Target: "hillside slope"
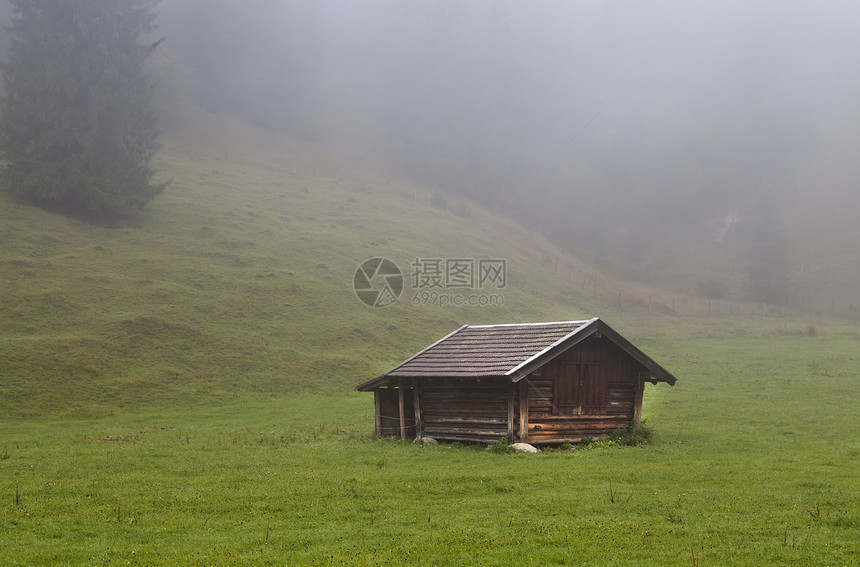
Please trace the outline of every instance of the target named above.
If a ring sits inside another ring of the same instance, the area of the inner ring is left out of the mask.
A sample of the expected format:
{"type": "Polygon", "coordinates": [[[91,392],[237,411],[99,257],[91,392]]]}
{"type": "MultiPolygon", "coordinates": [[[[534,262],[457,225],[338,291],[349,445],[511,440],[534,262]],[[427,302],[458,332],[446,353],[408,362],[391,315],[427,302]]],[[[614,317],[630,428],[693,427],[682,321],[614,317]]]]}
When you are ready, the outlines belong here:
{"type": "MultiPolygon", "coordinates": [[[[169,138],[157,166],[173,185],[137,219],[118,227],[98,227],[4,200],[0,213],[0,361],[0,417],[32,414],[99,415],[123,408],[160,404],[179,404],[314,390],[346,392],[461,324],[572,319],[621,311],[655,316],[675,301],[650,291],[619,287],[511,221],[466,202],[444,202],[428,190],[365,172],[287,140],[200,145],[169,138]],[[430,305],[430,288],[415,286],[411,276],[415,260],[505,260],[507,286],[441,290],[443,294],[495,295],[503,305],[462,307],[430,305]],[[385,308],[366,307],[353,292],[353,276],[359,264],[372,257],[390,258],[404,274],[404,290],[399,300],[385,308]]],[[[624,332],[623,321],[609,319],[624,332]]]]}

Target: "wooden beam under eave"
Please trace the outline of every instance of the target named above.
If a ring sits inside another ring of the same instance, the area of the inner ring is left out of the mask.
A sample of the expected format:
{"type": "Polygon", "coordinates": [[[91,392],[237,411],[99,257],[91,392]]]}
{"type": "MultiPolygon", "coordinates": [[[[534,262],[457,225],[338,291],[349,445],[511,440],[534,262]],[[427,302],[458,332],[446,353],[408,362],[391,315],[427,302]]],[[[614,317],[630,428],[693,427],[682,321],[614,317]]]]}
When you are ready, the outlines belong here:
{"type": "Polygon", "coordinates": [[[400,434],[402,442],[406,440],[406,428],[405,415],[404,392],[404,385],[401,379],[398,383],[399,418],[400,434]]]}
{"type": "Polygon", "coordinates": [[[417,441],[423,438],[423,422],[421,410],[419,388],[417,379],[413,379],[412,382],[414,407],[415,421],[415,437],[417,441]]]}
{"type": "Polygon", "coordinates": [[[524,379],[519,382],[519,431],[518,440],[521,442],[528,442],[528,387],[527,380],[524,379]]]}

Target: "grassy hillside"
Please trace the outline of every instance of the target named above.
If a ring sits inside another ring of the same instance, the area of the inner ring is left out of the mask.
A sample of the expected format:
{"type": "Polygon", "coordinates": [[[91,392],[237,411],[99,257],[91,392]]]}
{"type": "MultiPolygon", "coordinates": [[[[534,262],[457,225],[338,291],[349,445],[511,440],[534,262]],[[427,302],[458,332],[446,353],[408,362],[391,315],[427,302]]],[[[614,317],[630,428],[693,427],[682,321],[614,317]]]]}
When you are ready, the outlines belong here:
{"type": "Polygon", "coordinates": [[[365,171],[290,140],[266,139],[237,129],[229,136],[213,131],[205,144],[169,137],[157,166],[173,184],[137,218],[115,227],[95,226],[4,200],[0,215],[0,361],[0,415],[100,415],[122,408],[313,391],[341,392],[393,366],[411,353],[462,324],[570,319],[600,315],[631,336],[671,332],[681,323],[671,314],[727,315],[730,306],[613,283],[515,223],[467,202],[445,201],[431,191],[365,171]],[[466,293],[502,295],[503,305],[467,307],[428,305],[410,277],[415,258],[505,259],[508,285],[503,289],[468,289],[466,293]],[[386,308],[368,308],[353,294],[353,274],[361,261],[380,256],[393,260],[404,273],[405,288],[399,301],[386,308]]]}
{"type": "Polygon", "coordinates": [[[1,415],[39,414],[86,415],[108,412],[113,408],[311,390],[342,391],[390,367],[417,348],[465,322],[513,321],[578,318],[597,312],[596,303],[570,282],[581,278],[585,268],[564,257],[549,244],[512,223],[469,204],[433,202],[432,193],[338,164],[294,144],[252,146],[187,143],[169,139],[157,166],[173,185],[138,218],[116,227],[93,226],[4,200],[0,215],[0,357],[4,362],[0,387],[1,415]],[[410,264],[417,258],[505,258],[509,270],[503,306],[463,308],[411,304],[410,264]],[[407,286],[400,300],[386,309],[372,309],[360,303],[353,292],[353,273],[361,262],[376,255],[390,258],[403,270],[407,286]]]}

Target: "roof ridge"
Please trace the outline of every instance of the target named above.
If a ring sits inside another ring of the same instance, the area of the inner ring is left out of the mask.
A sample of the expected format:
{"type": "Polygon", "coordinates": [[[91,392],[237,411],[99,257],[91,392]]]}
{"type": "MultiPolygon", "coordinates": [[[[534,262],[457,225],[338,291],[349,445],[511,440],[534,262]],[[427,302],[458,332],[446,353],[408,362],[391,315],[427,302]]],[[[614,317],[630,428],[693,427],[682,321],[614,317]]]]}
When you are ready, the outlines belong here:
{"type": "Polygon", "coordinates": [[[597,318],[591,318],[593,319],[545,322],[521,323],[490,324],[474,325],[464,325],[465,328],[473,329],[480,328],[492,328],[515,327],[538,326],[559,325],[572,324],[576,323],[585,325],[597,318]]]}

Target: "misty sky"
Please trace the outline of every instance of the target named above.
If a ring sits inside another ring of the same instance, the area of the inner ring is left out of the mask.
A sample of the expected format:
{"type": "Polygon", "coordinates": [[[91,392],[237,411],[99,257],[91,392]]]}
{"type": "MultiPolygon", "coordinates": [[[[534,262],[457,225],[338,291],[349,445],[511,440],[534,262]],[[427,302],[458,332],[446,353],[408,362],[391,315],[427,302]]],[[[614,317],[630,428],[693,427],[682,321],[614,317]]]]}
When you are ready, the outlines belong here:
{"type": "MultiPolygon", "coordinates": [[[[517,115],[497,119],[517,123],[526,115],[518,133],[539,146],[535,158],[549,158],[594,114],[605,111],[590,133],[591,144],[608,139],[623,153],[624,145],[684,148],[707,137],[717,137],[727,145],[742,148],[762,142],[802,146],[840,126],[856,132],[860,103],[860,2],[640,2],[323,2],[319,17],[321,59],[375,81],[352,80],[352,92],[329,94],[369,113],[364,119],[386,121],[385,113],[402,107],[421,124],[420,116],[428,112],[457,117],[458,106],[469,109],[492,103],[517,115]]],[[[408,116],[401,125],[408,130],[408,116]]]]}
{"type": "MultiPolygon", "coordinates": [[[[343,0],[328,2],[265,1],[221,2],[172,1],[163,6],[170,42],[176,49],[206,51],[215,61],[209,68],[198,65],[194,72],[214,74],[205,80],[208,96],[283,115],[298,107],[312,123],[306,132],[328,142],[357,140],[369,150],[441,153],[452,164],[474,152],[481,159],[517,157],[523,179],[531,180],[595,114],[601,116],[577,142],[581,148],[612,156],[613,168],[653,166],[654,158],[670,159],[674,152],[725,152],[727,158],[743,161],[753,152],[767,161],[772,153],[794,161],[793,151],[808,156],[815,146],[837,140],[857,143],[860,108],[860,3],[842,0],[830,2],[740,1],[699,2],[679,1],[459,1],[343,0]],[[210,6],[207,18],[224,20],[188,33],[194,5],[210,6]]],[[[559,158],[562,163],[578,152],[573,146],[559,158]]]]}
{"type": "Polygon", "coordinates": [[[568,246],[600,244],[609,258],[613,241],[619,249],[644,252],[667,231],[714,233],[728,212],[741,211],[740,219],[765,219],[761,234],[775,222],[794,223],[793,210],[815,205],[820,194],[860,209],[860,2],[844,0],[822,2],[773,0],[473,1],[340,0],[327,2],[250,0],[166,0],[162,5],[162,26],[170,51],[180,55],[192,76],[197,96],[210,112],[233,111],[268,127],[276,127],[451,193],[467,195],[541,229],[568,246]]]}

